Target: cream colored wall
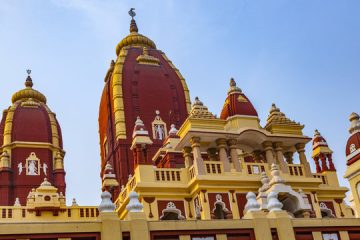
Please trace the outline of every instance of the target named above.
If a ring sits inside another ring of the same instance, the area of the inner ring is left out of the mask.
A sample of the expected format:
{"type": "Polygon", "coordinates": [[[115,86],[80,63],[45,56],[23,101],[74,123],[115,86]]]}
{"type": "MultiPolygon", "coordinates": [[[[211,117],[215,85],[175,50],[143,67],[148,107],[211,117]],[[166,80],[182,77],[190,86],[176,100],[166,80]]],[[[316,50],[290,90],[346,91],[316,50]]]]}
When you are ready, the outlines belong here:
{"type": "MultiPolygon", "coordinates": [[[[226,240],[227,237],[223,230],[244,229],[253,229],[256,239],[267,240],[271,240],[271,229],[276,229],[280,240],[295,240],[294,228],[328,228],[333,228],[335,232],[339,228],[343,229],[339,233],[342,240],[347,240],[349,237],[346,228],[360,227],[360,219],[355,218],[351,219],[340,218],[328,219],[293,219],[284,211],[270,213],[260,212],[249,212],[240,220],[222,220],[200,221],[193,220],[183,221],[147,221],[146,216],[144,212],[130,212],[125,220],[120,220],[115,212],[100,213],[98,218],[88,222],[81,221],[73,222],[62,220],[30,222],[27,223],[19,221],[15,222],[9,222],[0,218],[0,235],[9,235],[14,234],[27,236],[31,234],[92,233],[99,233],[101,236],[101,240],[108,240],[117,239],[122,240],[122,232],[130,232],[131,239],[142,240],[150,240],[150,232],[167,231],[172,231],[176,234],[179,234],[181,240],[190,240],[189,233],[182,234],[183,231],[189,232],[204,231],[211,230],[220,232],[216,234],[217,240],[226,240]]],[[[321,240],[321,231],[313,232],[313,236],[315,240],[321,240]]]]}

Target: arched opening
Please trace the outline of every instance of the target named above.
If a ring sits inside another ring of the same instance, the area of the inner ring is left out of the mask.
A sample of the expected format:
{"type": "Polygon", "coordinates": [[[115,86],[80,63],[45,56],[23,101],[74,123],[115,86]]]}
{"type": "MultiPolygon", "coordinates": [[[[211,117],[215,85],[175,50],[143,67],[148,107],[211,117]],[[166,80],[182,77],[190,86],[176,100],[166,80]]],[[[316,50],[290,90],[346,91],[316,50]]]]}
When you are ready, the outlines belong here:
{"type": "Polygon", "coordinates": [[[162,210],[162,215],[160,216],[160,220],[182,220],[186,218],[181,214],[181,210],[177,209],[174,203],[172,202],[168,202],[166,208],[162,210]]]}

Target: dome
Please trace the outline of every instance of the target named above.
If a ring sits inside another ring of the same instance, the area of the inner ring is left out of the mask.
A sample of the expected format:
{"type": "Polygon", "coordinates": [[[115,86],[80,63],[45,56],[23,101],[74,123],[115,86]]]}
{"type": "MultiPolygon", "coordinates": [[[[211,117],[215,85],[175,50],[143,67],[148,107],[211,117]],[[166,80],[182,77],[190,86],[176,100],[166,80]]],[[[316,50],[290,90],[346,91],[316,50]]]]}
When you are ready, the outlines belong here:
{"type": "Polygon", "coordinates": [[[230,88],[228,92],[228,95],[223,106],[220,116],[220,118],[225,120],[229,117],[236,115],[242,115],[253,116],[258,117],[258,116],[257,112],[252,104],[249,100],[241,90],[241,89],[236,86],[236,83],[233,78],[231,78],[230,83],[230,88]]]}
{"type": "Polygon", "coordinates": [[[347,142],[345,151],[346,153],[347,164],[349,165],[355,162],[360,159],[360,126],[359,115],[356,113],[352,113],[349,118],[350,122],[351,122],[349,132],[351,134],[347,142]]]}
{"type": "Polygon", "coordinates": [[[132,18],[130,26],[130,34],[120,41],[116,48],[117,58],[110,66],[105,76],[105,81],[100,103],[98,120],[99,124],[100,150],[102,165],[102,175],[107,161],[113,162],[114,171],[121,173],[117,175],[120,185],[127,182],[129,174],[133,174],[135,161],[134,156],[130,149],[133,142],[134,123],[139,115],[153,144],[148,146],[149,160],[162,146],[171,124],[181,126],[188,116],[191,109],[191,102],[188,88],[185,79],[165,53],[157,49],[155,43],[148,38],[138,33],[136,22],[132,18]],[[156,138],[156,130],[160,119],[164,132],[163,138],[156,138]],[[127,170],[120,170],[120,167],[127,170]]]}
{"type": "Polygon", "coordinates": [[[122,48],[128,46],[135,46],[146,47],[152,49],[156,49],[156,45],[155,44],[152,40],[145,36],[138,33],[138,29],[136,23],[134,19],[131,20],[130,29],[130,34],[123,38],[117,46],[116,49],[116,54],[119,55],[122,48]]]}
{"type": "Polygon", "coordinates": [[[16,141],[31,142],[44,142],[54,144],[55,139],[58,145],[62,149],[62,142],[61,129],[54,113],[50,110],[46,104],[46,97],[41,93],[33,88],[33,83],[31,78],[29,75],[25,82],[26,88],[15,93],[12,97],[13,105],[9,109],[4,111],[3,118],[0,124],[0,138],[1,136],[0,145],[16,141]],[[8,129],[7,134],[7,142],[5,142],[5,129],[8,129]]]}
{"type": "MultiPolygon", "coordinates": [[[[41,93],[33,88],[33,82],[29,75],[25,82],[26,88],[15,93],[12,98],[12,105],[4,111],[0,124],[0,148],[2,152],[7,154],[8,158],[0,157],[0,182],[4,183],[1,194],[0,204],[5,205],[13,204],[16,197],[22,202],[26,202],[27,196],[30,190],[37,187],[46,179],[61,192],[65,193],[66,189],[64,165],[63,161],[65,153],[63,147],[61,129],[55,115],[46,104],[46,97],[41,93]]],[[[30,69],[27,73],[30,74],[30,69]]]]}
{"type": "Polygon", "coordinates": [[[317,147],[318,146],[328,146],[328,145],[325,139],[316,128],[314,135],[313,142],[313,149],[317,147]]]}
{"type": "Polygon", "coordinates": [[[33,85],[32,80],[30,76],[28,76],[25,83],[26,88],[19,91],[13,94],[12,99],[12,103],[14,103],[19,100],[29,98],[34,99],[43,103],[46,103],[46,98],[43,94],[38,91],[33,89],[32,87],[33,85]]]}

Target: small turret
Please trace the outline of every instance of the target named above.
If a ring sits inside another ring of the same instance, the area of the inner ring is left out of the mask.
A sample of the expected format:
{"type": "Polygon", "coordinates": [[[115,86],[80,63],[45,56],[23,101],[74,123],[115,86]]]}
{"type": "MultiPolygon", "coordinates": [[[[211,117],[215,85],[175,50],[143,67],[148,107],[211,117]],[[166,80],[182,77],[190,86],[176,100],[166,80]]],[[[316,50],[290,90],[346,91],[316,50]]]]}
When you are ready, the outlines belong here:
{"type": "Polygon", "coordinates": [[[132,144],[130,149],[133,151],[134,157],[134,166],[136,166],[139,164],[151,164],[150,160],[148,158],[148,145],[152,145],[153,143],[149,137],[149,133],[146,129],[144,124],[138,115],[136,122],[135,120],[135,124],[132,136],[133,137],[132,144]]]}
{"type": "Polygon", "coordinates": [[[360,122],[359,118],[360,118],[358,114],[353,112],[350,116],[349,118],[350,122],[350,126],[349,130],[350,136],[347,142],[346,149],[346,155],[347,165],[350,165],[354,163],[358,160],[360,159],[360,122]]]}
{"type": "Polygon", "coordinates": [[[302,130],[305,126],[301,124],[287,118],[285,114],[273,103],[270,109],[269,114],[265,128],[267,130],[272,133],[288,134],[297,135],[303,135],[302,130]]]}
{"type": "Polygon", "coordinates": [[[230,117],[237,115],[242,116],[253,116],[257,117],[258,116],[257,112],[252,104],[249,100],[244,94],[240,88],[236,86],[236,82],[232,77],[230,80],[230,87],[228,93],[228,95],[223,106],[220,116],[220,118],[225,120],[230,117]]]}
{"type": "Polygon", "coordinates": [[[335,167],[332,160],[332,155],[333,151],[329,148],[328,144],[324,137],[322,136],[318,130],[315,130],[312,146],[313,150],[312,154],[312,158],[314,159],[316,167],[316,172],[318,173],[326,171],[336,171],[335,167]],[[321,160],[321,166],[320,164],[319,160],[320,162],[321,160]]]}

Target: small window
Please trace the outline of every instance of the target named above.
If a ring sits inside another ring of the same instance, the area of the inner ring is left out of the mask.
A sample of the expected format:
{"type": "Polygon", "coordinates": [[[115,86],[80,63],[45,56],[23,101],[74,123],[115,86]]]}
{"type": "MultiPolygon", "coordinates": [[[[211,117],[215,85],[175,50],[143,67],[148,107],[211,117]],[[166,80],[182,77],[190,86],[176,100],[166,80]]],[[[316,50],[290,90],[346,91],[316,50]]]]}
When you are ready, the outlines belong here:
{"type": "Polygon", "coordinates": [[[322,234],[323,240],[339,240],[339,237],[337,233],[324,233],[322,234]]]}

